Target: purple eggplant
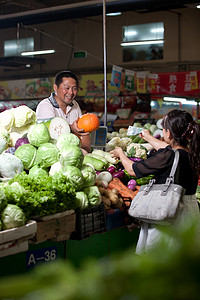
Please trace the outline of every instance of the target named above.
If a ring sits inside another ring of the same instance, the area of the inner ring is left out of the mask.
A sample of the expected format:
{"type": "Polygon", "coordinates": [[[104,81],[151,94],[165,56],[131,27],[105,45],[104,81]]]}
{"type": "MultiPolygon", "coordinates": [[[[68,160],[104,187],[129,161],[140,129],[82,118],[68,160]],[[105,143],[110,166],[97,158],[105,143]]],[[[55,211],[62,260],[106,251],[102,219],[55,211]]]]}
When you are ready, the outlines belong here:
{"type": "Polygon", "coordinates": [[[120,180],[124,178],[125,174],[124,171],[118,171],[112,174],[113,178],[116,177],[120,179],[120,180]]]}
{"type": "Polygon", "coordinates": [[[116,172],[116,167],[112,166],[111,166],[109,167],[108,167],[107,171],[112,174],[116,172]]]}

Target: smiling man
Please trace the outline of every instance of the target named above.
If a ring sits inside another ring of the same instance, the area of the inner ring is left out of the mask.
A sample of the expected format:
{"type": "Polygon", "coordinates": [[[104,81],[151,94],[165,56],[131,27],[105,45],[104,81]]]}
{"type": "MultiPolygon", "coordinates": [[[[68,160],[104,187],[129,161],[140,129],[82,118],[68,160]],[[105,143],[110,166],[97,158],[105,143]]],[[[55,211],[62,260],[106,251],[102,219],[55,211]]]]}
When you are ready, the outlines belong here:
{"type": "Polygon", "coordinates": [[[81,140],[82,146],[86,151],[90,152],[90,134],[82,129],[78,129],[77,122],[80,117],[81,117],[82,113],[80,108],[78,104],[75,100],[75,98],[78,92],[78,79],[76,75],[70,71],[62,71],[57,73],[55,77],[54,87],[53,85],[54,90],[49,97],[41,101],[38,105],[36,111],[37,119],[47,119],[57,117],[61,117],[65,119],[71,127],[71,131],[79,136],[81,140]]]}

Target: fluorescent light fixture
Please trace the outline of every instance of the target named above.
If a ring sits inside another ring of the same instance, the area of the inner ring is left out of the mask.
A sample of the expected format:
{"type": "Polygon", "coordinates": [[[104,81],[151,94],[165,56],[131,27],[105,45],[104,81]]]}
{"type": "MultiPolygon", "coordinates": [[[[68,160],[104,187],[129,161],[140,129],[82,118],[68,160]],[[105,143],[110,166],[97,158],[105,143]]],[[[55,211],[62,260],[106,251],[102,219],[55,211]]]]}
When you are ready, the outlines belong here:
{"type": "Polygon", "coordinates": [[[150,32],[155,33],[164,32],[164,28],[162,27],[159,28],[151,29],[150,32]]]}
{"type": "Polygon", "coordinates": [[[55,53],[55,50],[52,49],[50,50],[33,51],[27,51],[21,52],[21,55],[24,56],[39,55],[46,54],[50,54],[55,53]]]}
{"type": "Polygon", "coordinates": [[[117,16],[121,15],[121,12],[115,12],[111,13],[107,13],[106,16],[117,16]]]}
{"type": "Polygon", "coordinates": [[[125,42],[121,43],[121,46],[131,46],[140,45],[155,44],[163,44],[164,42],[164,40],[148,40],[150,41],[145,41],[129,42],[125,42]]]}
{"type": "Polygon", "coordinates": [[[181,102],[183,104],[192,105],[196,105],[197,103],[196,101],[192,100],[187,100],[186,98],[170,97],[164,97],[163,100],[169,102],[181,102]]]}
{"type": "Polygon", "coordinates": [[[125,36],[127,37],[130,36],[128,37],[133,36],[137,35],[137,31],[131,30],[133,31],[129,31],[125,32],[125,36]]]}
{"type": "Polygon", "coordinates": [[[200,9],[200,4],[195,7],[199,9],[200,9]]]}

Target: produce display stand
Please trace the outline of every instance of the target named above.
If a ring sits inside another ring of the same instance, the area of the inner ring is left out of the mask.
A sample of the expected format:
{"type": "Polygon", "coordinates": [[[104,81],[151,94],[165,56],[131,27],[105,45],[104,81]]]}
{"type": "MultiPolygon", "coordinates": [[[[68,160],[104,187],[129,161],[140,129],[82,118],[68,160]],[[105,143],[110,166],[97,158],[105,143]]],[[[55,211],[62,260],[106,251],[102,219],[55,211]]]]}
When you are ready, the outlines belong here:
{"type": "MultiPolygon", "coordinates": [[[[0,255],[0,262],[1,266],[0,271],[0,276],[8,276],[23,273],[29,271],[39,264],[43,263],[47,263],[58,259],[62,259],[69,262],[78,267],[88,258],[101,258],[105,256],[109,256],[113,253],[132,247],[136,244],[139,232],[137,228],[130,233],[128,229],[122,222],[115,222],[116,217],[120,218],[120,209],[114,214],[114,210],[110,215],[105,213],[101,205],[99,209],[88,210],[83,214],[86,219],[91,220],[93,217],[94,224],[98,224],[98,226],[93,228],[89,231],[85,231],[85,227],[77,228],[75,211],[72,210],[57,214],[40,218],[37,222],[31,220],[30,224],[34,224],[34,232],[33,230],[27,234],[26,241],[26,247],[20,248],[14,252],[8,252],[5,250],[4,255],[0,255]],[[79,238],[74,239],[70,238],[73,232],[77,231],[79,228],[78,235],[79,238]],[[109,225],[106,227],[105,219],[109,225]],[[113,220],[110,216],[115,217],[113,220]]],[[[11,239],[21,239],[21,235],[16,236],[14,238],[12,234],[11,239]]],[[[13,230],[13,232],[23,231],[22,227],[13,230]]],[[[28,227],[28,224],[23,227],[28,227]]],[[[92,227],[97,225],[91,225],[92,227]]]]}

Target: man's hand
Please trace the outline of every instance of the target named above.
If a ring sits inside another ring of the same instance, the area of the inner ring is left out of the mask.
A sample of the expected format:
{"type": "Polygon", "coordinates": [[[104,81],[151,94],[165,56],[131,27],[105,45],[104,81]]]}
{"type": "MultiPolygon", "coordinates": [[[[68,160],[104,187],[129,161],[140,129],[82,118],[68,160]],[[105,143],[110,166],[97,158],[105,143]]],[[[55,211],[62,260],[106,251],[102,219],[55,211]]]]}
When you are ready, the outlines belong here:
{"type": "Polygon", "coordinates": [[[78,119],[76,120],[70,125],[72,132],[73,133],[77,134],[81,136],[89,135],[90,134],[89,132],[85,132],[84,129],[82,129],[78,128],[77,122],[78,124],[78,119]]]}

